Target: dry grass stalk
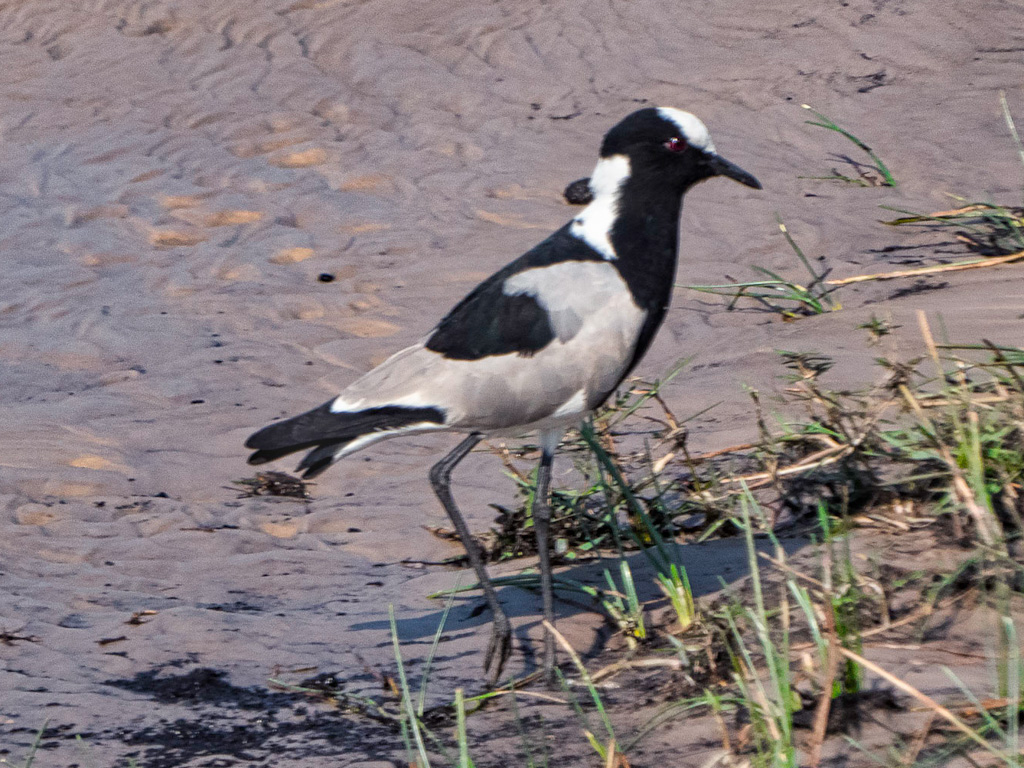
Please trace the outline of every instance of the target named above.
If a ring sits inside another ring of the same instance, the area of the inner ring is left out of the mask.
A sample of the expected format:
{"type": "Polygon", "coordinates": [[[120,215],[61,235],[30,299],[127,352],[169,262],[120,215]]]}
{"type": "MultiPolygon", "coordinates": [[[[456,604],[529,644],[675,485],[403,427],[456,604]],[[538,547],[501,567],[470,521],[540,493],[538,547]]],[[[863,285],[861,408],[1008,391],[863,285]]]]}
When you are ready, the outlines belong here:
{"type": "MultiPolygon", "coordinates": [[[[568,701],[553,695],[541,692],[520,689],[524,681],[516,681],[515,685],[502,689],[488,691],[488,696],[494,696],[515,694],[517,696],[526,697],[563,705],[569,705],[568,701]]],[[[541,675],[532,675],[535,680],[541,675]]]]}
{"type": "Polygon", "coordinates": [[[570,643],[566,639],[554,626],[546,620],[542,620],[542,624],[562,647],[570,657],[576,667],[583,677],[585,682],[592,682],[590,676],[577,653],[570,643]]]}
{"type": "MultiPolygon", "coordinates": [[[[978,536],[982,543],[989,546],[995,546],[999,538],[993,528],[994,518],[980,505],[963,472],[949,448],[939,437],[932,422],[927,416],[917,399],[905,384],[899,384],[899,391],[929,436],[951,475],[954,494],[957,500],[967,511],[974,522],[978,536]]],[[[958,538],[963,536],[957,530],[958,538]]],[[[958,526],[954,515],[954,524],[958,526]]]]}
{"type": "MultiPolygon", "coordinates": [[[[892,528],[906,532],[912,529],[911,525],[903,521],[887,517],[877,513],[865,513],[852,518],[852,521],[859,526],[866,527],[873,527],[892,528]]],[[[924,521],[929,523],[932,521],[924,521]]]]}
{"type": "Polygon", "coordinates": [[[607,756],[605,768],[631,768],[630,764],[627,757],[624,753],[618,751],[615,739],[611,739],[606,749],[607,756]]]}
{"type": "MultiPolygon", "coordinates": [[[[819,700],[815,710],[808,759],[808,764],[814,768],[818,768],[821,761],[821,750],[826,736],[832,698],[832,691],[838,669],[839,657],[839,645],[835,622],[834,608],[830,603],[824,609],[825,625],[825,632],[828,642],[825,666],[820,683],[819,700]]],[[[829,574],[831,570],[830,562],[824,562],[824,573],[829,574]]],[[[826,561],[830,559],[827,552],[825,556],[826,561]]]]}
{"type": "Polygon", "coordinates": [[[988,210],[988,206],[977,204],[972,204],[960,208],[944,211],[934,212],[929,214],[929,218],[950,218],[960,216],[969,213],[988,210]]]}
{"type": "MultiPolygon", "coordinates": [[[[972,592],[968,591],[952,597],[939,605],[925,604],[920,608],[901,618],[884,625],[860,631],[861,639],[879,635],[921,620],[926,619],[938,610],[945,608],[963,599],[972,592]]],[[[791,653],[796,654],[814,648],[816,644],[808,642],[791,646],[791,653]]],[[[820,584],[815,580],[796,571],[792,571],[793,575],[820,584]]],[[[907,648],[907,644],[901,644],[899,648],[907,648]]],[[[816,606],[816,612],[821,612],[820,607],[816,606]]],[[[774,560],[767,558],[774,564],[774,560]]]]}
{"type": "Polygon", "coordinates": [[[720,481],[724,484],[741,484],[746,483],[748,489],[755,489],[778,478],[798,474],[832,464],[837,462],[854,451],[854,445],[837,445],[810,455],[791,465],[778,469],[773,472],[763,472],[735,478],[726,478],[720,481]]]}
{"type": "Polygon", "coordinates": [[[917,277],[925,275],[991,267],[1014,262],[1024,258],[1024,250],[1016,253],[995,257],[976,259],[948,264],[897,271],[852,276],[845,278],[833,279],[825,281],[826,285],[840,286],[869,281],[880,281],[912,277],[917,277]]]}
{"type": "Polygon", "coordinates": [[[696,463],[703,462],[709,459],[729,454],[752,449],[759,447],[761,443],[744,443],[700,454],[688,456],[690,461],[696,463]]]}
{"type": "Polygon", "coordinates": [[[837,650],[842,655],[860,666],[885,680],[895,687],[916,699],[933,712],[987,751],[995,752],[994,748],[980,735],[972,729],[952,712],[918,689],[879,666],[856,653],[840,646],[837,650]]]}
{"type": "Polygon", "coordinates": [[[520,482],[526,482],[527,476],[523,474],[513,461],[512,454],[507,445],[503,442],[496,445],[487,443],[490,452],[498,456],[504,468],[520,482]]]}
{"type": "MultiPolygon", "coordinates": [[[[973,405],[991,405],[1003,403],[1009,401],[1009,395],[996,393],[992,394],[980,393],[972,393],[968,401],[973,405]]],[[[939,395],[933,395],[925,397],[923,396],[918,399],[923,408],[929,408],[946,407],[960,401],[953,400],[949,398],[939,395]]]]}
{"type": "Polygon", "coordinates": [[[913,742],[901,761],[903,766],[909,767],[914,765],[920,752],[924,746],[929,735],[933,727],[936,716],[936,712],[931,712],[925,724],[916,736],[913,742]]]}
{"type": "Polygon", "coordinates": [[[927,314],[922,310],[917,310],[916,315],[920,331],[928,352],[936,368],[936,373],[941,379],[945,373],[938,352],[927,318],[927,314]]]}
{"type": "Polygon", "coordinates": [[[819,580],[793,568],[781,560],[773,557],[767,553],[759,552],[758,556],[767,561],[780,570],[794,577],[805,581],[817,587],[823,591],[826,591],[826,586],[819,580]]]}
{"type": "Polygon", "coordinates": [[[678,671],[684,668],[679,658],[656,658],[625,660],[612,663],[591,674],[591,680],[595,683],[629,669],[665,668],[678,671]]]}
{"type": "Polygon", "coordinates": [[[976,717],[982,714],[982,711],[988,711],[1004,709],[1011,704],[1010,699],[1004,697],[1000,698],[993,698],[980,701],[981,708],[973,704],[965,706],[959,709],[960,715],[964,717],[976,717]]]}

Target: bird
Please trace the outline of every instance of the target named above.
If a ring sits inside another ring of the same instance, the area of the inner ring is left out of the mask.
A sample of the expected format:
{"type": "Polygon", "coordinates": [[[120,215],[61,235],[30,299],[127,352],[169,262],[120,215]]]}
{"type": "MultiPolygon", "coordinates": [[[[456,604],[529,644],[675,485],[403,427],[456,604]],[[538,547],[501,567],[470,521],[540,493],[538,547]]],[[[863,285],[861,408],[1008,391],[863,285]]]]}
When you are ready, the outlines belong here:
{"type": "MultiPolygon", "coordinates": [[[[312,410],[261,428],[246,440],[250,464],[260,465],[299,451],[308,451],[297,466],[305,478],[314,478],[335,462],[380,440],[440,430],[466,434],[459,444],[430,468],[429,481],[463,545],[494,620],[483,666],[495,685],[511,651],[511,626],[488,575],[480,551],[451,493],[451,474],[456,467],[484,437],[515,437],[537,432],[540,454],[532,512],[539,562],[543,615],[550,626],[554,624],[549,532],[551,514],[548,496],[553,459],[563,434],[601,406],[644,356],[669,308],[678,259],[679,222],[684,194],[697,183],[721,175],[758,190],[762,184],[752,175],[719,154],[704,123],[692,113],[670,107],[647,107],[627,115],[604,135],[592,175],[575,183],[586,206],[561,228],[473,288],[423,339],[395,354],[344,388],[339,395],[312,410]]],[[[544,628],[543,674],[551,682],[555,660],[553,634],[544,628]]]]}

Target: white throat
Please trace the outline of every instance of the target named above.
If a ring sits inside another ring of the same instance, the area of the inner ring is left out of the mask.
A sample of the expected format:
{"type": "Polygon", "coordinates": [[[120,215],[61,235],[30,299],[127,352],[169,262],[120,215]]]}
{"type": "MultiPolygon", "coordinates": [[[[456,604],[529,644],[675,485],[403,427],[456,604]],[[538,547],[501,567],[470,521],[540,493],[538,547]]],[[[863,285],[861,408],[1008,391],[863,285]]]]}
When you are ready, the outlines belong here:
{"type": "Polygon", "coordinates": [[[610,234],[618,212],[621,187],[623,183],[630,175],[631,170],[629,158],[623,154],[600,159],[590,178],[590,189],[594,200],[574,218],[570,227],[570,233],[586,243],[607,260],[615,260],[617,256],[610,239],[610,234]]]}

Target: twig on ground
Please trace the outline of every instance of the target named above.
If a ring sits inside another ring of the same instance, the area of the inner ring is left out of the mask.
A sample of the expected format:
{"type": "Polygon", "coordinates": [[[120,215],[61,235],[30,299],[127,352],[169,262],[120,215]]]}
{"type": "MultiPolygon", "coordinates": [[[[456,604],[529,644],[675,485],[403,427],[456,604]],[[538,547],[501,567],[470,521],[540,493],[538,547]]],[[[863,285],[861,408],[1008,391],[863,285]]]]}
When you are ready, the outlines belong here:
{"type": "Polygon", "coordinates": [[[855,446],[849,445],[837,445],[810,455],[791,465],[784,467],[773,472],[762,472],[735,478],[726,478],[720,481],[724,484],[746,484],[749,489],[754,489],[771,482],[778,478],[802,473],[838,462],[843,458],[853,452],[855,446]]]}
{"type": "MultiPolygon", "coordinates": [[[[501,689],[488,691],[485,698],[515,694],[517,696],[522,696],[565,705],[569,703],[568,701],[553,695],[541,692],[520,689],[515,687],[501,689]]],[[[484,698],[479,696],[477,697],[470,697],[467,701],[484,698]]]]}
{"type": "Polygon", "coordinates": [[[520,482],[526,482],[527,478],[513,463],[511,453],[508,448],[503,442],[499,444],[491,446],[491,451],[497,454],[506,470],[516,478],[520,482]]]}
{"type": "MultiPolygon", "coordinates": [[[[836,630],[834,608],[830,603],[824,612],[826,624],[825,628],[828,641],[825,668],[822,673],[821,688],[814,716],[812,733],[810,743],[808,762],[812,768],[817,768],[821,761],[821,749],[826,737],[834,684],[838,668],[839,656],[839,644],[836,630]]],[[[824,568],[826,573],[830,572],[831,563],[825,563],[824,568]]]]}
{"type": "Polygon", "coordinates": [[[760,443],[743,443],[716,450],[701,454],[692,455],[688,458],[694,463],[701,462],[720,456],[760,447],[760,443]]]}
{"type": "Polygon", "coordinates": [[[901,764],[909,768],[914,765],[920,752],[924,746],[931,731],[937,714],[935,712],[931,712],[924,725],[918,733],[903,759],[901,764]]]}
{"type": "Polygon", "coordinates": [[[639,659],[618,661],[601,668],[591,675],[591,679],[594,683],[628,669],[665,667],[674,670],[681,670],[683,666],[679,658],[657,658],[639,659]]]}
{"type": "Polygon", "coordinates": [[[865,669],[882,678],[895,687],[916,699],[988,752],[999,755],[998,751],[993,748],[978,732],[972,729],[952,712],[918,689],[873,662],[846,648],[840,646],[837,650],[842,655],[865,669]]]}
{"type": "Polygon", "coordinates": [[[838,286],[871,281],[880,281],[949,272],[990,267],[1011,263],[1024,258],[1024,250],[1016,253],[997,257],[981,258],[947,264],[881,273],[859,275],[843,278],[826,280],[825,284],[838,286]]]}
{"type": "MultiPolygon", "coordinates": [[[[870,637],[890,631],[922,619],[926,619],[936,611],[945,608],[967,596],[969,591],[952,597],[940,606],[934,606],[930,603],[923,606],[919,609],[901,618],[886,625],[864,630],[860,633],[861,638],[870,637]]],[[[791,651],[795,653],[816,647],[813,641],[792,646],[791,651]]],[[[809,579],[805,575],[797,574],[809,579]]]]}

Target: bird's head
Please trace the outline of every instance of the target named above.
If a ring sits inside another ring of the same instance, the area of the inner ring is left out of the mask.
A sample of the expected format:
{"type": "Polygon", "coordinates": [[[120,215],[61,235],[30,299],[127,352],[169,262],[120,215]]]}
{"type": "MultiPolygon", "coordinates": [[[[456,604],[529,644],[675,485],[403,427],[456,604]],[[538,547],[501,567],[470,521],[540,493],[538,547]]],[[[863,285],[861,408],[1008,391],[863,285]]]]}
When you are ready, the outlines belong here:
{"type": "Polygon", "coordinates": [[[628,160],[628,172],[631,177],[672,189],[681,193],[697,182],[716,176],[725,176],[757,190],[762,186],[754,176],[722,157],[717,151],[703,122],[691,113],[668,107],[642,109],[629,115],[608,131],[601,146],[601,160],[622,163],[621,158],[628,160]]]}

